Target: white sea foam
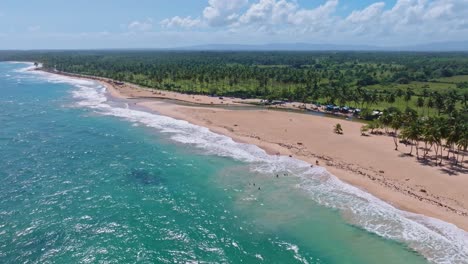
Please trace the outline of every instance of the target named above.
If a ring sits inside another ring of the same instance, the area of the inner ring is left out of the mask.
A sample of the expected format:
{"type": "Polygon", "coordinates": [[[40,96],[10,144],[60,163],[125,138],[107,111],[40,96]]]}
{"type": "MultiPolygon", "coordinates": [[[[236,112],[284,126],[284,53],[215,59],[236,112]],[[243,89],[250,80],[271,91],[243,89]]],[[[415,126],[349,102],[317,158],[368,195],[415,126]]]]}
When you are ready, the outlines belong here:
{"type": "Polygon", "coordinates": [[[70,83],[76,87],[72,94],[77,100],[78,106],[88,107],[104,115],[116,116],[134,123],[139,123],[169,134],[174,141],[193,145],[206,153],[231,158],[251,164],[253,170],[266,173],[273,173],[281,171],[286,171],[301,178],[300,188],[307,190],[311,198],[321,205],[340,210],[348,221],[382,237],[401,242],[407,245],[434,263],[468,263],[468,233],[451,224],[432,218],[400,210],[369,194],[355,187],[341,181],[329,173],[324,168],[316,167],[311,168],[308,163],[284,156],[272,156],[256,146],[234,142],[231,138],[211,132],[209,129],[164,116],[131,109],[125,106],[121,107],[113,107],[107,100],[104,87],[93,81],[80,80],[46,73],[42,73],[38,75],[48,81],[70,83]]]}
{"type": "Polygon", "coordinates": [[[30,65],[34,65],[34,63],[32,62],[14,61],[9,61],[5,63],[14,64],[21,64],[30,65]]]}
{"type": "Polygon", "coordinates": [[[36,68],[34,65],[34,63],[30,62],[23,62],[11,61],[7,63],[14,64],[20,64],[27,65],[26,67],[15,70],[15,72],[20,72],[18,73],[26,72],[30,71],[36,68]]]}

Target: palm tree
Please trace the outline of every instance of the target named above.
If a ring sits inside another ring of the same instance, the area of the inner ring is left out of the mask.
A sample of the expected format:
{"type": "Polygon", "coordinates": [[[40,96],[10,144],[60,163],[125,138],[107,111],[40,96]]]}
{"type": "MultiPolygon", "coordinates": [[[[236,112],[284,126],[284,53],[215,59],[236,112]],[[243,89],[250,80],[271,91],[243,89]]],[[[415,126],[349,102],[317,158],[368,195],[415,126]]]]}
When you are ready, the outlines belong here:
{"type": "Polygon", "coordinates": [[[396,112],[392,114],[392,118],[391,120],[390,127],[394,130],[393,133],[393,138],[395,146],[395,150],[398,150],[398,130],[401,128],[402,124],[402,116],[400,112],[396,112]]]}
{"type": "Polygon", "coordinates": [[[461,119],[458,118],[457,114],[454,114],[454,115],[448,118],[445,123],[442,130],[444,135],[447,151],[447,160],[449,160],[451,151],[453,154],[454,159],[455,157],[455,152],[453,148],[459,140],[460,136],[462,135],[462,131],[460,130],[462,126],[461,119]]]}
{"type": "Polygon", "coordinates": [[[424,98],[428,97],[429,94],[429,90],[428,92],[429,85],[425,85],[424,87],[423,85],[423,90],[422,94],[424,98]]]}
{"type": "Polygon", "coordinates": [[[434,99],[435,107],[436,107],[438,111],[438,115],[440,115],[442,111],[445,107],[445,104],[443,96],[436,92],[434,92],[433,97],[434,95],[434,99]]]}
{"type": "Polygon", "coordinates": [[[375,129],[377,129],[381,127],[381,123],[379,119],[376,119],[374,120],[368,124],[368,128],[372,131],[369,133],[373,134],[375,129]]]}
{"type": "Polygon", "coordinates": [[[399,109],[398,109],[394,107],[389,107],[383,111],[383,113],[379,120],[386,133],[388,133],[388,129],[391,125],[394,113],[398,113],[400,112],[399,109]]]}
{"type": "Polygon", "coordinates": [[[412,123],[417,120],[418,116],[418,112],[413,109],[409,107],[408,106],[405,110],[404,114],[402,116],[403,125],[408,125],[412,123]]]}
{"type": "Polygon", "coordinates": [[[435,104],[432,98],[430,96],[427,100],[426,105],[427,110],[427,114],[429,114],[429,109],[434,108],[434,104],[435,104]]]}
{"type": "MultiPolygon", "coordinates": [[[[466,151],[467,153],[468,143],[468,126],[465,122],[462,127],[462,131],[463,131],[458,141],[457,140],[458,153],[462,152],[462,159],[460,163],[463,168],[464,164],[464,160],[466,151]]],[[[457,158],[457,164],[458,162],[458,156],[457,158]]]]}
{"type": "Polygon", "coordinates": [[[462,101],[465,108],[466,109],[468,109],[468,90],[465,90],[465,91],[462,97],[462,101]]]}
{"type": "Polygon", "coordinates": [[[403,139],[411,142],[411,147],[409,155],[411,155],[412,157],[413,146],[416,145],[416,155],[419,160],[419,150],[418,152],[419,146],[419,142],[422,132],[422,125],[420,120],[418,119],[417,119],[412,122],[404,127],[403,128],[401,132],[401,138],[403,139]]]}
{"type": "Polygon", "coordinates": [[[406,103],[407,108],[408,106],[409,101],[411,101],[413,93],[411,89],[408,87],[404,95],[404,99],[406,103]]]}
{"type": "MultiPolygon", "coordinates": [[[[435,157],[436,163],[436,165],[438,161],[439,149],[441,149],[442,143],[443,134],[442,133],[442,128],[444,124],[443,119],[444,118],[436,118],[430,117],[432,118],[428,118],[424,126],[423,135],[424,140],[426,143],[426,148],[424,156],[425,157],[433,146],[434,146],[435,157]],[[427,149],[427,143],[431,144],[429,149],[427,149]]],[[[438,164],[441,164],[441,160],[440,163],[438,164]]]]}
{"type": "Polygon", "coordinates": [[[417,104],[416,104],[418,108],[422,109],[424,106],[424,101],[423,97],[418,97],[417,102],[417,104]]]}
{"type": "Polygon", "coordinates": [[[396,99],[395,97],[395,93],[391,93],[387,96],[386,101],[390,104],[391,104],[395,103],[396,99]]]}
{"type": "Polygon", "coordinates": [[[431,118],[426,118],[423,120],[422,129],[422,141],[423,139],[425,145],[423,158],[425,159],[428,153],[432,147],[432,131],[434,120],[434,118],[430,117],[431,118]],[[428,145],[429,143],[429,147],[428,149],[428,145]]]}

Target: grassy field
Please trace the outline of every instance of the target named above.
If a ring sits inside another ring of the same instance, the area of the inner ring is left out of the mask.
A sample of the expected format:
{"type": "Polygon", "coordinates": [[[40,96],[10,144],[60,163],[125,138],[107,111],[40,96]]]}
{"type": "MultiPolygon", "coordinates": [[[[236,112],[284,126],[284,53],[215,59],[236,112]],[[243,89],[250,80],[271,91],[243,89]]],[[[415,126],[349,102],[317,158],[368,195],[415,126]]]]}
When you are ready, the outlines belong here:
{"type": "MultiPolygon", "coordinates": [[[[437,110],[433,108],[421,107],[417,107],[417,101],[419,97],[423,98],[426,105],[428,99],[423,96],[423,91],[445,93],[451,91],[459,91],[454,83],[442,82],[412,82],[407,84],[374,85],[363,87],[369,91],[376,90],[383,94],[387,92],[396,92],[398,89],[404,92],[409,88],[414,94],[410,101],[406,102],[403,97],[397,97],[395,103],[389,103],[384,101],[380,101],[375,104],[365,105],[373,110],[383,110],[391,106],[396,107],[402,111],[409,107],[414,108],[420,115],[433,115],[437,114],[437,110]]],[[[174,90],[181,92],[190,92],[210,94],[223,93],[233,89],[228,80],[213,80],[208,83],[201,83],[197,81],[187,80],[182,80],[174,82],[167,79],[162,82],[163,86],[166,83],[175,85],[174,90]]],[[[275,82],[268,82],[266,88],[259,87],[257,80],[242,80],[234,85],[237,91],[248,92],[253,92],[260,89],[268,89],[270,94],[277,94],[280,98],[283,94],[285,99],[288,91],[294,93],[298,86],[293,84],[286,84],[275,82]]],[[[146,82],[146,86],[154,87],[159,85],[156,82],[150,81],[142,75],[135,75],[134,80],[138,83],[146,82]]],[[[346,106],[361,108],[362,105],[352,102],[348,102],[346,106]]],[[[327,98],[321,98],[316,101],[322,104],[327,104],[327,98]]],[[[453,80],[463,80],[463,78],[468,76],[455,76],[453,80]]],[[[321,79],[320,85],[328,84],[328,79],[321,79]]],[[[457,103],[458,109],[462,108],[461,104],[457,103]]],[[[311,101],[310,97],[307,101],[311,101]]]]}
{"type": "Polygon", "coordinates": [[[439,82],[412,82],[408,84],[398,84],[382,85],[378,84],[376,85],[366,86],[365,88],[370,90],[374,89],[380,91],[395,91],[399,89],[405,92],[409,88],[416,94],[422,94],[424,89],[426,89],[430,92],[434,92],[437,91],[442,93],[457,89],[455,84],[451,83],[439,82]]]}
{"type": "Polygon", "coordinates": [[[460,75],[456,76],[442,78],[439,78],[434,81],[449,83],[453,83],[455,84],[457,83],[468,82],[468,75],[460,75]]]}

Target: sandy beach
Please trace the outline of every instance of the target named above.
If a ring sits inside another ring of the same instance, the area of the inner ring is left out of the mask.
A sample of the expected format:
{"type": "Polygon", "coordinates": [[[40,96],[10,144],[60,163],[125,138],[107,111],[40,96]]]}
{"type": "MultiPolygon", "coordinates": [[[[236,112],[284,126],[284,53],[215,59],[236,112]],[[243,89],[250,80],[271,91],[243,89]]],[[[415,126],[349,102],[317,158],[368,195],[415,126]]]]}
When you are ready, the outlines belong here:
{"type": "MultiPolygon", "coordinates": [[[[134,100],[134,103],[165,115],[207,127],[214,132],[226,135],[237,141],[257,145],[273,155],[288,155],[315,165],[316,161],[340,179],[364,190],[400,209],[437,218],[456,225],[468,232],[468,175],[465,170],[454,169],[447,165],[440,167],[421,163],[413,156],[406,155],[411,147],[400,144],[398,152],[394,150],[393,139],[385,135],[376,135],[362,136],[360,131],[361,123],[300,113],[259,109],[225,109],[209,105],[242,106],[247,100],[232,98],[222,98],[197,95],[188,95],[171,92],[146,89],[130,84],[117,84],[110,80],[102,78],[92,78],[102,82],[113,97],[134,100]],[[344,135],[333,134],[333,126],[339,122],[343,126],[344,135]],[[174,104],[172,100],[181,101],[195,105],[174,104]],[[160,99],[171,99],[170,101],[160,99]]],[[[289,104],[287,108],[297,108],[300,104],[289,104]]]]}
{"type": "Polygon", "coordinates": [[[233,110],[200,108],[174,105],[158,102],[141,102],[140,104],[167,116],[186,120],[192,123],[210,128],[212,131],[230,136],[237,141],[257,145],[273,155],[289,155],[313,164],[318,160],[320,165],[342,180],[367,191],[401,209],[441,219],[455,224],[464,230],[468,230],[468,174],[449,175],[443,168],[420,165],[414,157],[405,156],[410,149],[400,145],[400,151],[394,151],[391,137],[375,136],[364,137],[360,135],[361,124],[348,121],[338,121],[343,125],[344,135],[333,134],[332,129],[337,120],[329,118],[302,114],[263,110],[233,110]]]}

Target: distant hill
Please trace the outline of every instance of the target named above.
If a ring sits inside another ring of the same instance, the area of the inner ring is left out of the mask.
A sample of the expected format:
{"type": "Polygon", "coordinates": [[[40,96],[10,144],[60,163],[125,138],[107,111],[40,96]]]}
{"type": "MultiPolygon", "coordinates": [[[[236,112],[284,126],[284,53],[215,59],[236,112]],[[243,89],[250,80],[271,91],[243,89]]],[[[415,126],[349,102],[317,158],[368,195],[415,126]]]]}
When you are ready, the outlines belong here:
{"type": "Polygon", "coordinates": [[[400,47],[399,50],[418,51],[468,51],[468,41],[460,41],[456,42],[437,42],[425,44],[421,44],[417,45],[400,47]]]}
{"type": "Polygon", "coordinates": [[[403,46],[385,46],[359,45],[320,44],[300,43],[277,43],[257,45],[229,44],[213,44],[190,46],[174,48],[178,50],[195,50],[202,51],[200,50],[225,51],[468,51],[468,41],[463,42],[438,42],[423,44],[403,46]]]}
{"type": "Polygon", "coordinates": [[[379,50],[380,48],[374,46],[354,45],[346,45],[324,44],[295,43],[274,43],[272,44],[254,45],[232,44],[213,44],[192,46],[186,47],[182,47],[182,49],[193,50],[215,50],[224,51],[228,50],[247,51],[295,51],[323,51],[338,50],[342,51],[347,50],[379,50]]]}

